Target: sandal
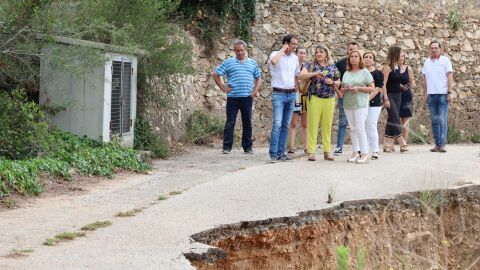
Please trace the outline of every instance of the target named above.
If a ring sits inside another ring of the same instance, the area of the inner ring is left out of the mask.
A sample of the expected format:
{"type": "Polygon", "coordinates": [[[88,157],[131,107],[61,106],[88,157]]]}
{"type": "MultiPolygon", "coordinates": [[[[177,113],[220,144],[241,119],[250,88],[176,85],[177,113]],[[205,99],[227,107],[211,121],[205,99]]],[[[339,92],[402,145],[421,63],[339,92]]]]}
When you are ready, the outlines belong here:
{"type": "Polygon", "coordinates": [[[309,154],[308,159],[308,161],[315,161],[316,159],[314,154],[309,154]]]}
{"type": "Polygon", "coordinates": [[[288,154],[295,154],[295,150],[294,149],[290,149],[289,151],[288,149],[288,154]]]}
{"type": "Polygon", "coordinates": [[[334,157],[330,155],[331,154],[327,152],[325,153],[324,154],[324,159],[328,161],[334,161],[334,157]]]}
{"type": "Polygon", "coordinates": [[[371,158],[373,160],[378,160],[379,158],[379,153],[377,152],[373,152],[371,158]]]}
{"type": "Polygon", "coordinates": [[[383,152],[390,153],[395,152],[395,150],[393,146],[391,147],[385,147],[383,148],[383,152]]]}
{"type": "Polygon", "coordinates": [[[409,151],[408,150],[408,145],[406,144],[402,146],[400,146],[400,151],[401,153],[409,151]]]}

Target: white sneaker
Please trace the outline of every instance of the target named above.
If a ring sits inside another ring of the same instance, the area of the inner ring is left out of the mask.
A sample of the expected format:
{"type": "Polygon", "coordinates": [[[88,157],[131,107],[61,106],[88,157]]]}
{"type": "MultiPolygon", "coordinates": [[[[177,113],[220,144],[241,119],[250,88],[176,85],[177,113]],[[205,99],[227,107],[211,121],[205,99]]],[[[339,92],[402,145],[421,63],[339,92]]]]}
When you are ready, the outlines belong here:
{"type": "Polygon", "coordinates": [[[365,164],[369,163],[369,160],[368,155],[366,155],[362,158],[358,157],[355,162],[358,164],[365,164]]]}
{"type": "Polygon", "coordinates": [[[352,155],[349,159],[348,157],[347,162],[352,163],[356,162],[356,161],[358,158],[359,157],[358,154],[354,154],[356,155],[352,155]]]}

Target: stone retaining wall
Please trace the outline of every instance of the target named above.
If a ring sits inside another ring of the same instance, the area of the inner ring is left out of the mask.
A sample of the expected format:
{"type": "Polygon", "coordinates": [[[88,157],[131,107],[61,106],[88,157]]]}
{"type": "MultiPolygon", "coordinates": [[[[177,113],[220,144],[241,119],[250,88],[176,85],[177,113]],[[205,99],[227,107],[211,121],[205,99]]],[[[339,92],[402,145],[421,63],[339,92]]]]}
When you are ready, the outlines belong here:
{"type": "MultiPolygon", "coordinates": [[[[456,32],[448,25],[448,16],[451,8],[445,0],[426,1],[422,0],[404,0],[394,4],[392,0],[356,1],[334,1],[296,0],[264,0],[257,3],[257,20],[252,26],[253,38],[249,52],[249,56],[257,61],[263,72],[264,82],[260,95],[255,101],[253,118],[255,138],[260,141],[268,139],[272,121],[270,76],[267,64],[267,58],[271,51],[280,49],[281,37],[288,33],[298,34],[300,44],[307,48],[310,58],[317,43],[323,43],[329,47],[336,61],[344,56],[347,43],[352,40],[359,42],[362,49],[375,51],[379,65],[385,61],[388,48],[395,44],[400,46],[406,51],[408,64],[413,68],[417,85],[414,98],[414,130],[428,136],[430,127],[427,110],[421,102],[421,68],[424,60],[428,55],[428,45],[433,39],[442,42],[446,55],[451,58],[455,72],[454,100],[449,114],[450,122],[467,137],[480,133],[480,106],[479,102],[480,72],[479,58],[480,42],[479,16],[475,11],[480,4],[476,1],[459,1],[459,8],[463,16],[464,25],[456,32]]],[[[169,108],[160,111],[151,109],[151,119],[158,132],[170,142],[175,142],[182,137],[186,118],[196,109],[204,109],[222,118],[225,114],[226,96],[215,86],[209,72],[223,60],[233,55],[231,44],[234,38],[232,27],[227,27],[217,45],[212,57],[207,57],[200,42],[195,42],[194,63],[198,71],[196,75],[174,78],[172,82],[174,93],[168,93],[172,101],[169,108]]],[[[386,117],[384,111],[380,119],[383,127],[386,117]]],[[[335,119],[333,141],[335,141],[336,121],[335,119]]],[[[157,91],[168,91],[159,87],[157,91]]]]}

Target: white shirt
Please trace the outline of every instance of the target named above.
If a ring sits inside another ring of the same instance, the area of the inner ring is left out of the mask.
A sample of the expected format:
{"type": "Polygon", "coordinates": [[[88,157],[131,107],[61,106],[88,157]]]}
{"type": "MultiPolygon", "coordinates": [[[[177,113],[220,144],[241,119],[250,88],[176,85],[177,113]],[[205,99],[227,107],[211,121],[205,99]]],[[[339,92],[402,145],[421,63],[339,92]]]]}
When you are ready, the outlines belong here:
{"type": "Polygon", "coordinates": [[[450,60],[446,57],[442,55],[438,59],[434,59],[430,58],[426,59],[423,66],[422,73],[426,79],[427,90],[427,94],[448,94],[448,83],[447,74],[453,71],[452,64],[450,60]]]}
{"type": "Polygon", "coordinates": [[[289,55],[283,54],[276,66],[271,63],[272,58],[280,51],[275,51],[271,53],[269,58],[269,62],[271,77],[272,78],[271,83],[272,87],[276,88],[289,89],[295,89],[295,76],[299,74],[300,70],[299,62],[298,58],[295,54],[291,53],[289,55]]]}

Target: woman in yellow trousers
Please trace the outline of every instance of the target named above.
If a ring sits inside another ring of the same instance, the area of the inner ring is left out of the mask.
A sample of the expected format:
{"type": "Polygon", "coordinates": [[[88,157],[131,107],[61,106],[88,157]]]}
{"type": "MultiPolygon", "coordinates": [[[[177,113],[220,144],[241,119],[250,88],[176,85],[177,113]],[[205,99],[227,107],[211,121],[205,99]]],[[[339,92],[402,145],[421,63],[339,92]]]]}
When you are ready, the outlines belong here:
{"type": "Polygon", "coordinates": [[[341,94],[338,90],[340,83],[340,74],[332,60],[328,48],[322,44],[316,47],[314,61],[310,63],[305,64],[299,75],[299,79],[304,80],[309,80],[307,103],[307,144],[308,160],[315,161],[315,154],[317,146],[318,130],[320,125],[322,133],[322,142],[324,154],[324,160],[333,161],[334,159],[330,152],[331,144],[331,134],[333,118],[335,106],[335,94],[341,94]]]}

